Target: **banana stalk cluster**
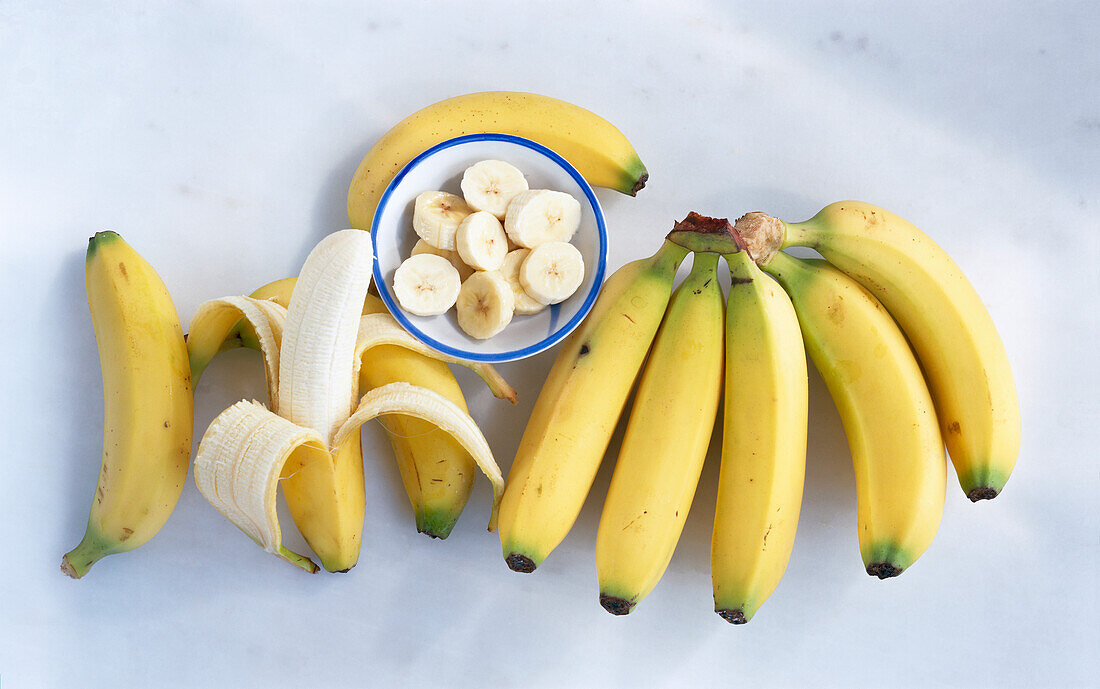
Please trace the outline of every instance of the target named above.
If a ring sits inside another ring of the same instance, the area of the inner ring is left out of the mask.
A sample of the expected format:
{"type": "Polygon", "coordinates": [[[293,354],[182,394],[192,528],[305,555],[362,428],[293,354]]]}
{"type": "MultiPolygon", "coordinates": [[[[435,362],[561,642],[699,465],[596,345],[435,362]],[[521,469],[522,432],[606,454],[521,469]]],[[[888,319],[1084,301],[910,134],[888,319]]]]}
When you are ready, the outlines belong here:
{"type": "Polygon", "coordinates": [[[965,494],[974,501],[996,497],[1009,477],[1019,451],[1020,423],[1015,389],[1004,348],[976,292],[947,254],[920,230],[890,212],[858,201],[830,204],[810,221],[789,224],[759,212],[743,216],[736,224],[692,214],[676,225],[656,255],[625,266],[609,278],[590,316],[563,345],[537,401],[510,472],[501,507],[499,531],[506,563],[515,571],[532,573],[565,537],[579,513],[636,381],[637,389],[600,521],[595,551],[601,603],[612,614],[626,614],[655,587],[669,563],[693,500],[720,400],[724,398],[722,453],[712,539],[712,580],[716,613],[733,624],[746,623],[778,585],[794,545],[805,474],[807,423],[807,351],[825,381],[839,411],[851,449],[856,478],[858,538],[865,571],[880,578],[895,577],[911,566],[930,544],[940,524],[946,492],[945,442],[965,494]],[[715,273],[719,254],[729,265],[731,288],[725,305],[715,273]],[[828,260],[800,260],[780,250],[792,246],[812,246],[828,260]],[[673,292],[675,272],[690,250],[694,263],[685,281],[673,292]]]}

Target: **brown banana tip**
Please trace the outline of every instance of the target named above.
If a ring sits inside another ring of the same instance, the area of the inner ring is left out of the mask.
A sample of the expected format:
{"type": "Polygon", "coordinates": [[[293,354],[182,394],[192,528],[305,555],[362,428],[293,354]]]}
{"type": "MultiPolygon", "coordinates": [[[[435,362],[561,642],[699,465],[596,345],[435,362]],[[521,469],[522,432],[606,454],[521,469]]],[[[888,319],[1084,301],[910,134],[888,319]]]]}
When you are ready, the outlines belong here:
{"type": "Polygon", "coordinates": [[[742,610],[740,609],[720,609],[715,611],[721,618],[732,624],[737,625],[745,624],[748,620],[746,619],[742,610]]]}
{"type": "Polygon", "coordinates": [[[866,570],[869,575],[878,577],[880,580],[895,577],[901,574],[904,570],[888,562],[871,563],[867,566],[866,570]]]}
{"type": "Polygon", "coordinates": [[[641,175],[636,182],[633,187],[631,191],[631,196],[636,196],[637,193],[645,187],[647,182],[649,178],[649,173],[647,172],[641,175]]]}
{"type": "Polygon", "coordinates": [[[508,566],[512,571],[523,573],[529,573],[534,572],[537,566],[533,560],[529,557],[518,553],[511,553],[505,558],[508,566]]]}
{"type": "Polygon", "coordinates": [[[977,502],[983,500],[990,500],[998,496],[999,492],[995,489],[990,487],[980,487],[971,490],[967,493],[967,497],[973,502],[977,502]]]}
{"type": "Polygon", "coordinates": [[[605,594],[601,594],[599,599],[602,607],[610,613],[617,616],[629,614],[637,604],[622,598],[605,594]]]}
{"type": "Polygon", "coordinates": [[[698,234],[719,234],[724,235],[728,233],[732,226],[726,218],[716,218],[703,215],[691,210],[684,219],[675,223],[673,231],[678,232],[692,232],[698,234]]]}
{"type": "Polygon", "coordinates": [[[65,575],[73,579],[79,579],[80,577],[76,570],[70,562],[66,555],[62,560],[60,567],[61,572],[65,575]]]}

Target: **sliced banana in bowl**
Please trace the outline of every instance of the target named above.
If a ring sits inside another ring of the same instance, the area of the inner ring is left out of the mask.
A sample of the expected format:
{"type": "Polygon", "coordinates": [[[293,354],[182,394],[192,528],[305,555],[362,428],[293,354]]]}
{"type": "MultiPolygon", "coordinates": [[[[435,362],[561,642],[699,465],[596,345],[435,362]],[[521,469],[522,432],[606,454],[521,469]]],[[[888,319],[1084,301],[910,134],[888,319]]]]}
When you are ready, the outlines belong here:
{"type": "Polygon", "coordinates": [[[480,271],[475,273],[462,284],[456,304],[457,319],[462,330],[472,337],[478,339],[488,339],[500,333],[512,320],[514,312],[514,295],[511,287],[501,274],[495,271],[480,271]]]}
{"type": "Polygon", "coordinates": [[[431,316],[445,314],[456,302],[460,294],[461,282],[458,271],[445,257],[424,253],[408,257],[395,271],[393,282],[394,291],[402,308],[410,313],[420,316],[431,316]]]}
{"type": "Polygon", "coordinates": [[[459,226],[455,237],[457,253],[465,264],[476,270],[493,271],[500,268],[508,251],[508,239],[501,223],[496,216],[487,211],[478,211],[467,216],[459,226]]]}
{"type": "Polygon", "coordinates": [[[542,304],[559,304],[574,294],[584,278],[584,262],[580,251],[570,243],[558,241],[542,243],[530,252],[521,265],[519,273],[520,282],[527,295],[542,304]]]}
{"type": "Polygon", "coordinates": [[[517,195],[508,206],[505,221],[505,229],[510,240],[519,246],[533,249],[546,242],[569,242],[580,225],[581,208],[578,200],[565,192],[543,189],[524,191],[517,195]]]}
{"type": "Polygon", "coordinates": [[[469,206],[475,210],[489,212],[500,220],[504,219],[508,207],[513,198],[520,193],[529,190],[527,180],[519,169],[507,162],[498,160],[483,160],[467,168],[464,173],[460,184],[463,197],[469,206]]]}
{"type": "Polygon", "coordinates": [[[455,250],[455,235],[461,221],[473,211],[462,197],[442,191],[425,191],[416,197],[413,215],[413,228],[418,236],[433,247],[451,251],[455,250]]]}
{"type": "Polygon", "coordinates": [[[529,295],[525,290],[520,279],[520,269],[524,261],[531,252],[529,249],[522,248],[508,252],[499,271],[513,289],[515,301],[514,311],[517,316],[534,315],[546,308],[546,304],[541,303],[529,295]]]}

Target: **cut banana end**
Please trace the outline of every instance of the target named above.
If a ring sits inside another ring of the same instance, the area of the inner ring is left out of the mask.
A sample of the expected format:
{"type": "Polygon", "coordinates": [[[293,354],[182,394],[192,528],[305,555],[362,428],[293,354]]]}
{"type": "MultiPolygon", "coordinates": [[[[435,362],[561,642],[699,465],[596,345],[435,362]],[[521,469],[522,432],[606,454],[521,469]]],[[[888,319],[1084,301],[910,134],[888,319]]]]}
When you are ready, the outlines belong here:
{"type": "Polygon", "coordinates": [[[499,333],[511,322],[514,311],[514,295],[511,287],[499,272],[477,272],[463,283],[456,303],[457,319],[460,327],[470,336],[476,339],[488,339],[499,333]]]}
{"type": "Polygon", "coordinates": [[[457,251],[450,251],[436,248],[419,238],[410,253],[411,257],[422,254],[431,254],[443,257],[449,261],[457,270],[462,281],[469,277],[475,270],[463,262],[457,251]]]}
{"type": "Polygon", "coordinates": [[[334,443],[338,446],[350,433],[356,433],[363,423],[378,416],[388,414],[403,414],[424,420],[436,426],[454,438],[470,455],[493,485],[493,500],[488,530],[495,531],[499,506],[504,491],[504,480],[486,440],[474,420],[453,403],[434,391],[407,383],[395,382],[373,389],[363,396],[358,408],[335,435],[334,443]]]}
{"type": "Polygon", "coordinates": [[[420,316],[432,316],[442,314],[449,310],[458,299],[462,282],[457,269],[444,257],[427,253],[422,253],[406,259],[395,271],[393,281],[394,291],[402,308],[410,313],[420,316]]]}
{"type": "Polygon", "coordinates": [[[478,270],[489,271],[499,270],[508,251],[508,238],[500,221],[492,213],[485,211],[478,211],[467,216],[458,227],[455,239],[457,252],[462,261],[469,266],[478,270]]]}
{"type": "Polygon", "coordinates": [[[437,248],[451,251],[455,250],[455,235],[460,222],[473,211],[461,197],[443,191],[427,191],[418,195],[414,203],[413,228],[417,235],[427,243],[437,248]]]}
{"type": "Polygon", "coordinates": [[[470,207],[478,211],[487,211],[503,221],[510,202],[517,195],[529,189],[528,184],[521,171],[509,163],[498,160],[483,160],[466,169],[460,185],[463,196],[470,207]]]}
{"type": "Polygon", "coordinates": [[[568,242],[579,227],[581,212],[580,203],[572,196],[564,192],[548,190],[531,190],[518,194],[508,206],[505,221],[505,229],[509,238],[518,246],[533,249],[544,243],[553,241],[568,242]]]}
{"type": "Polygon", "coordinates": [[[284,548],[276,510],[276,495],[283,466],[294,452],[307,452],[316,455],[302,461],[331,461],[323,439],[315,430],[299,426],[279,416],[257,402],[241,401],[225,410],[211,423],[201,441],[195,458],[194,471],[196,485],[205,498],[228,519],[264,549],[310,572],[317,572],[317,566],[308,558],[284,548]]]}
{"type": "Polygon", "coordinates": [[[523,262],[532,251],[528,249],[521,248],[508,252],[499,271],[512,288],[514,296],[514,314],[519,315],[532,315],[538,313],[547,306],[539,302],[526,293],[520,280],[519,273],[523,262]]]}
{"type": "Polygon", "coordinates": [[[497,371],[494,367],[486,363],[473,362],[451,357],[431,349],[405,331],[397,321],[388,313],[376,313],[361,316],[358,336],[356,360],[361,361],[363,353],[377,345],[396,345],[425,356],[449,363],[463,365],[478,374],[498,399],[506,399],[515,405],[517,401],[517,393],[497,371]]]}
{"type": "Polygon", "coordinates": [[[562,302],[574,293],[583,281],[584,273],[583,257],[578,249],[568,242],[547,242],[533,249],[521,265],[519,276],[524,291],[534,299],[543,304],[554,304],[562,302]]]}

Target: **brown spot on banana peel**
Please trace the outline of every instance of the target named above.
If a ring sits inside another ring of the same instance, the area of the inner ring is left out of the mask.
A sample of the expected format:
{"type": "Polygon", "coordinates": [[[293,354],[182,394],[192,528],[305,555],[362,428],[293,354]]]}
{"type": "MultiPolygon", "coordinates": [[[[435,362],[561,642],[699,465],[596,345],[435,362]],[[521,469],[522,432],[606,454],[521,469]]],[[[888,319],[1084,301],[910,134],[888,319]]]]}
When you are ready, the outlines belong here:
{"type": "Polygon", "coordinates": [[[734,230],[742,239],[749,254],[758,265],[766,265],[780,249],[784,243],[786,232],[785,224],[779,219],[762,212],[750,212],[737,219],[734,225],[734,230]]]}

